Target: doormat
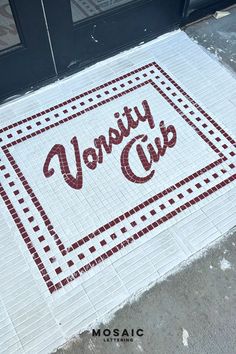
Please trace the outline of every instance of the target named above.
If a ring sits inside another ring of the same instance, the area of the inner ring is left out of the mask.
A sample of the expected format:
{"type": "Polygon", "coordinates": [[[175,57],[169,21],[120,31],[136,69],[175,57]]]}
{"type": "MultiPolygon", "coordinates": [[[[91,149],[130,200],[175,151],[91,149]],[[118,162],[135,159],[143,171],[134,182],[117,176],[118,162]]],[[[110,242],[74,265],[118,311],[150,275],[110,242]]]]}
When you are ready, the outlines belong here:
{"type": "MultiPolygon", "coordinates": [[[[53,321],[56,335],[49,338],[56,347],[64,341],[61,330],[69,337],[99,319],[137,291],[154,281],[198,250],[207,245],[222,234],[212,218],[212,210],[219,216],[222,200],[230,201],[236,178],[236,150],[234,137],[223,124],[224,118],[223,114],[216,115],[195,95],[177,78],[179,65],[173,72],[163,65],[161,60],[148,60],[143,54],[143,66],[138,63],[144,47],[132,52],[134,67],[111,77],[97,86],[80,91],[80,78],[86,79],[86,72],[78,74],[78,93],[63,100],[52,99],[31,115],[17,118],[0,129],[1,161],[0,159],[2,214],[8,225],[4,232],[12,236],[19,253],[16,259],[11,248],[7,251],[14,262],[21,258],[30,270],[30,286],[36,289],[34,299],[40,294],[44,307],[51,307],[45,314],[53,321]],[[69,308],[74,310],[68,319],[69,308]]],[[[162,42],[148,44],[155,54],[157,46],[171,48],[171,42],[178,40],[195,51],[196,47],[206,66],[214,62],[184,35],[180,32],[162,42]]],[[[16,289],[21,283],[21,275],[16,279],[13,274],[14,264],[11,264],[6,277],[11,277],[16,289]]],[[[219,67],[224,75],[224,83],[236,84],[229,74],[219,67]]],[[[39,345],[36,339],[33,347],[31,342],[25,344],[32,350],[39,345]]],[[[17,333],[17,345],[22,346],[21,335],[17,333]]],[[[232,219],[232,210],[222,218],[232,219]]],[[[194,67],[192,80],[198,82],[198,76],[194,76],[194,67]]],[[[119,64],[119,57],[110,64],[119,64]]],[[[70,79],[63,84],[70,87],[70,79]]],[[[46,95],[40,92],[32,95],[46,95]]],[[[53,85],[47,92],[52,93],[53,85]]],[[[18,306],[23,309],[23,303],[18,306]]]]}

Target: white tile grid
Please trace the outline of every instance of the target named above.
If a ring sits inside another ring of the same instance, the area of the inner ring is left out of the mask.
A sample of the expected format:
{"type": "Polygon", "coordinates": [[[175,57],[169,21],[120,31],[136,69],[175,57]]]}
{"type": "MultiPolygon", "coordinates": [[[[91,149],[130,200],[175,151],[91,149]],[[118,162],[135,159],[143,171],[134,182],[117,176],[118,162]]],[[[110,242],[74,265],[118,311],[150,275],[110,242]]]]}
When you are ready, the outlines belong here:
{"type": "MultiPolygon", "coordinates": [[[[32,134],[32,133],[52,124],[56,124],[67,117],[82,111],[100,102],[113,96],[115,96],[124,91],[127,90],[135,84],[140,84],[153,76],[150,74],[150,70],[143,70],[140,76],[138,72],[137,76],[139,76],[140,80],[132,82],[132,84],[128,83],[129,79],[124,79],[119,81],[118,84],[114,83],[107,88],[106,87],[79,99],[77,101],[73,101],[67,105],[56,109],[43,115],[41,115],[35,119],[27,122],[27,121],[20,125],[19,129],[14,128],[5,132],[1,133],[1,137],[3,140],[0,145],[4,145],[4,143],[14,141],[21,138],[23,136],[32,134]],[[143,78],[143,74],[146,74],[147,76],[143,78]],[[108,90],[110,94],[105,94],[108,90]],[[120,85],[126,85],[123,87],[120,85]],[[115,87],[116,91],[113,90],[115,87]],[[92,101],[88,100],[92,99],[92,101]]],[[[66,100],[64,96],[60,97],[56,97],[56,101],[51,101],[46,108],[44,107],[39,110],[40,112],[45,111],[51,107],[51,106],[55,106],[62,102],[66,100]]],[[[93,84],[96,88],[99,83],[93,84]]],[[[35,110],[32,112],[32,116],[36,113],[35,110]]],[[[78,82],[76,91],[78,95],[78,93],[78,82]]],[[[25,120],[28,116],[26,113],[24,118],[25,120]]],[[[80,117],[83,119],[83,116],[80,117]]],[[[76,96],[72,96],[73,98],[76,96]]]]}
{"type": "Polygon", "coordinates": [[[178,41],[174,43],[170,37],[169,39],[172,43],[172,48],[167,48],[167,43],[161,42],[159,43],[159,47],[153,48],[152,52],[163,68],[165,70],[172,73],[173,78],[181,82],[181,86],[187,91],[191,92],[193,98],[197,99],[201,104],[202,108],[205,108],[218,117],[217,122],[223,122],[226,127],[230,127],[230,131],[235,135],[236,131],[236,125],[232,123],[235,116],[235,101],[232,105],[232,98],[235,97],[236,85],[235,75],[225,69],[219,62],[203,51],[201,47],[197,45],[193,45],[192,41],[183,33],[181,39],[186,51],[185,55],[179,52],[179,45],[178,41]],[[181,64],[183,69],[179,71],[175,69],[181,64]],[[198,76],[198,80],[192,79],[198,76]]]}
{"type": "MultiPolygon", "coordinates": [[[[86,245],[86,246],[81,248],[81,252],[85,254],[86,256],[84,264],[88,263],[89,260],[90,262],[93,258],[93,256],[89,253],[88,248],[94,244],[94,240],[93,240],[87,244],[86,245]]],[[[78,252],[75,254],[76,260],[74,258],[73,261],[75,262],[75,266],[70,270],[75,270],[79,263],[80,265],[82,261],[78,261],[77,254],[78,256],[78,252]]],[[[78,233],[78,231],[75,224],[73,224],[68,227],[68,228],[73,234],[73,230],[72,226],[74,226],[74,228],[77,235],[78,233]]],[[[195,107],[192,105],[191,104],[189,108],[184,108],[184,110],[187,114],[189,111],[190,110],[195,110],[195,107]]],[[[202,122],[206,121],[206,120],[201,114],[201,123],[196,122],[199,126],[200,127],[202,126],[202,122]]],[[[109,250],[110,244],[109,242],[109,247],[105,247],[101,249],[101,247],[100,246],[101,252],[109,250]]],[[[183,107],[183,103],[181,102],[180,104],[177,100],[177,98],[174,98],[176,102],[181,108],[183,107]]],[[[65,272],[64,270],[63,275],[64,278],[65,274],[68,276],[70,273],[69,269],[65,272]]],[[[65,214],[62,211],[58,213],[60,219],[61,219],[61,215],[65,214]]],[[[41,256],[43,260],[45,258],[45,254],[44,254],[41,256]]],[[[163,79],[163,77],[162,76],[159,80],[161,83],[163,79]]],[[[168,90],[166,90],[167,93],[171,94],[172,91],[168,92],[168,90]]],[[[148,196],[152,196],[153,192],[151,189],[151,194],[148,196]]],[[[110,233],[107,232],[108,236],[109,239],[110,237],[110,233]]],[[[166,87],[170,85],[161,85],[166,88],[166,87]]],[[[49,200],[47,198],[46,202],[49,204],[49,200]]],[[[25,153],[21,153],[22,156],[25,156],[25,153]]],[[[57,263],[54,264],[54,269],[56,268],[55,265],[57,265],[57,263]]],[[[189,147],[187,147],[186,150],[187,152],[189,149],[189,147]]],[[[65,129],[63,129],[63,134],[65,133],[65,129]]],[[[103,235],[102,236],[100,239],[100,240],[104,238],[103,235]]],[[[59,226],[55,229],[59,230],[59,226]]],[[[117,243],[113,242],[113,246],[114,245],[117,243]]],[[[70,213],[74,211],[72,210],[70,210],[70,213]]],[[[98,241],[95,243],[99,245],[98,241]]],[[[67,257],[69,261],[70,258],[71,257],[67,257]]],[[[36,176],[34,179],[35,180],[37,180],[36,176]]],[[[148,222],[146,224],[150,223],[149,219],[148,222]]],[[[212,127],[208,127],[210,128],[208,129],[212,129],[212,127]]],[[[201,161],[203,157],[201,155],[201,161]]],[[[54,214],[56,211],[57,210],[54,210],[54,214]]],[[[154,222],[155,218],[155,216],[153,219],[154,222]]],[[[184,101],[186,104],[186,99],[184,101]]],[[[222,142],[218,143],[221,144],[222,144],[222,142]]],[[[97,130],[95,129],[93,130],[95,131],[97,130]]],[[[209,135],[208,133],[209,137],[212,137],[209,135]]],[[[168,196],[169,198],[172,196],[168,196]]],[[[76,218],[78,218],[77,216],[76,214],[76,218]]],[[[174,119],[173,124],[175,121],[174,119]]],[[[186,123],[182,123],[185,124],[186,126],[186,123]]],[[[150,97],[152,96],[150,95],[149,95],[150,97]]],[[[186,141],[188,140],[186,139],[185,139],[186,141]]],[[[192,142],[192,141],[193,140],[189,141],[192,142]]],[[[23,163],[19,164],[22,165],[22,164],[23,163]]],[[[36,189],[34,188],[33,188],[34,190],[36,189]]],[[[57,254],[59,253],[57,252],[56,252],[57,254]]],[[[50,255],[50,253],[47,254],[50,255]]],[[[197,117],[199,116],[198,114],[197,117]]],[[[94,133],[93,131],[91,132],[94,133]]],[[[196,165],[196,160],[195,163],[196,165]]],[[[164,184],[163,187],[164,189],[164,184]]],[[[23,216],[24,218],[24,213],[23,216]]],[[[208,125],[209,126],[209,122],[208,125]]]]}
{"type": "MultiPolygon", "coordinates": [[[[187,257],[191,253],[195,252],[203,246],[205,240],[203,235],[198,236],[202,238],[201,243],[196,241],[196,231],[195,227],[199,227],[197,221],[200,216],[210,238],[207,242],[211,241],[227,230],[223,227],[231,228],[235,219],[232,218],[235,213],[235,194],[229,186],[224,188],[225,193],[217,198],[213,198],[209,204],[204,201],[197,205],[202,208],[182,220],[183,227],[181,228],[181,221],[175,225],[172,224],[171,229],[164,231],[156,237],[156,233],[153,232],[148,234],[148,242],[144,242],[144,237],[129,246],[129,252],[119,251],[123,254],[122,258],[115,260],[112,265],[105,267],[101,264],[96,267],[104,267],[99,273],[94,269],[90,271],[93,276],[89,277],[89,272],[82,277],[87,276],[82,286],[75,286],[76,281],[68,285],[70,288],[65,297],[64,291],[49,298],[39,283],[29,288],[35,289],[36,293],[42,292],[50,306],[53,315],[57,322],[62,322],[59,326],[67,338],[85,327],[98,316],[101,316],[127,298],[127,293],[132,294],[134,290],[137,290],[146,285],[151,281],[157,279],[162,272],[167,270],[187,257]],[[111,279],[116,278],[117,288],[111,289],[110,297],[114,300],[109,305],[106,297],[103,302],[93,297],[104,288],[104,284],[101,280],[111,279]],[[168,248],[168,258],[162,259],[162,263],[158,264],[159,259],[156,259],[154,250],[159,248],[160,247],[159,253],[164,255],[162,250],[168,248]],[[188,225],[192,225],[190,232],[186,231],[184,235],[188,250],[182,248],[183,241],[178,241],[184,234],[184,230],[188,225]],[[173,249],[169,247],[168,240],[172,240],[177,246],[173,249]],[[148,247],[150,248],[149,252],[154,252],[149,261],[148,252],[148,247]],[[117,290],[119,296],[115,297],[114,292],[118,288],[122,290],[117,290]],[[132,282],[135,274],[139,278],[132,282]],[[218,212],[216,219],[215,214],[216,207],[218,212]],[[96,281],[98,274],[100,275],[99,281],[96,281]],[[223,207],[227,204],[227,208],[223,207]],[[198,218],[194,216],[198,214],[198,218]],[[212,239],[212,231],[214,231],[212,239]],[[210,207],[212,204],[212,211],[210,207]],[[146,277],[148,273],[150,276],[146,277]]],[[[51,340],[56,347],[63,339],[62,334],[54,335],[50,330],[50,338],[48,332],[43,334],[43,343],[39,333],[37,338],[34,331],[31,336],[24,337],[22,332],[18,331],[17,322],[13,315],[12,323],[16,330],[17,334],[20,339],[25,352],[31,352],[36,348],[37,352],[49,352],[50,344],[51,340]],[[46,349],[46,338],[48,341],[48,349],[46,349]]],[[[194,50],[195,45],[187,42],[182,34],[177,34],[179,45],[184,43],[188,49],[194,50]]],[[[22,297],[20,294],[18,311],[24,314],[24,307],[22,307],[22,297]]],[[[12,254],[12,248],[7,244],[4,248],[4,254],[12,254]]],[[[168,40],[167,46],[173,47],[176,42],[177,37],[168,40]]],[[[34,273],[34,279],[39,280],[33,271],[34,265],[27,259],[30,265],[30,274],[34,273]]],[[[165,54],[163,48],[164,43],[160,42],[160,53],[165,54]]],[[[31,323],[32,328],[36,325],[39,332],[40,325],[42,329],[43,323],[38,325],[31,323]]],[[[7,311],[12,308],[12,304],[5,303],[7,311]]],[[[19,259],[25,264],[25,260],[18,255],[14,258],[19,259]]],[[[222,83],[222,87],[229,83],[230,79],[222,83]]],[[[33,311],[37,314],[39,310],[36,306],[33,311]]],[[[10,284],[14,284],[14,280],[9,279],[10,284]]],[[[8,232],[4,231],[4,240],[8,232]]],[[[26,284],[23,277],[20,282],[26,284]]],[[[207,98],[205,98],[203,103],[207,104],[207,98]]],[[[225,102],[226,110],[227,108],[227,98],[225,102]]],[[[12,224],[9,217],[7,216],[9,223],[12,224]]],[[[16,305],[11,312],[16,311],[16,305]]],[[[31,299],[37,298],[34,294],[31,299]]],[[[24,268],[18,267],[19,271],[24,268]]],[[[183,47],[184,56],[186,54],[183,47]]],[[[174,68],[170,72],[175,72],[174,68]]],[[[13,271],[9,269],[9,274],[13,271]]],[[[3,301],[7,301],[5,296],[3,301]]],[[[30,319],[26,322],[30,324],[30,319]]],[[[168,49],[166,54],[168,58],[168,49]]]]}
{"type": "MultiPolygon", "coordinates": [[[[87,251],[83,252],[86,254],[87,253],[89,255],[88,251],[86,252],[87,251]]],[[[92,245],[93,243],[93,241],[89,243],[92,245]]],[[[92,260],[92,256],[90,256],[90,260],[92,260]]],[[[44,259],[45,258],[43,254],[42,258],[44,259]]],[[[88,261],[87,258],[85,263],[88,261]]],[[[78,260],[76,263],[78,264],[78,260]]],[[[24,218],[24,213],[23,216],[24,218]]],[[[67,275],[69,275],[68,273],[67,275]]],[[[34,225],[33,224],[33,226],[34,226],[34,225]]],[[[109,235],[108,236],[109,238],[109,235]]],[[[103,240],[103,237],[102,238],[103,240]]],[[[44,245],[44,244],[43,243],[43,245],[44,245]]],[[[87,245],[87,247],[88,247],[88,246],[87,245]]],[[[105,248],[105,250],[106,250],[106,249],[105,248]]],[[[82,251],[83,251],[83,250],[82,249],[82,251]]]]}
{"type": "Polygon", "coordinates": [[[8,351],[10,346],[13,353],[14,350],[14,352],[18,351],[19,353],[23,353],[23,349],[19,342],[19,340],[17,336],[17,334],[13,326],[2,302],[2,300],[0,304],[0,308],[1,322],[0,320],[1,332],[0,338],[1,344],[1,350],[7,352],[7,349],[8,351]]]}
{"type": "MultiPolygon", "coordinates": [[[[0,296],[1,304],[1,312],[2,312],[0,324],[1,342],[0,353],[25,353],[29,341],[31,350],[35,345],[45,347],[53,343],[51,350],[55,345],[55,340],[58,344],[63,342],[63,336],[56,324],[55,320],[48,307],[37,283],[32,276],[31,269],[25,260],[24,253],[25,249],[21,251],[16,245],[14,238],[14,227],[12,231],[3,219],[2,215],[0,215],[0,245],[0,264],[2,270],[0,274],[1,288],[0,296]]],[[[1,210],[3,210],[2,201],[1,199],[1,210]]]]}

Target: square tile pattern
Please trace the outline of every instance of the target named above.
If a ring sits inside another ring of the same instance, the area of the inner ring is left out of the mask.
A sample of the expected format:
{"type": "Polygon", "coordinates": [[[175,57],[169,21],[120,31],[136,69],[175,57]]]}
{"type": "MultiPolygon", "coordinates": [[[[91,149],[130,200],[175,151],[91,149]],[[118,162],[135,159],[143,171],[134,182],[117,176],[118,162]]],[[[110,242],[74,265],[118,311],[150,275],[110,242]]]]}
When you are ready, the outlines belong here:
{"type": "Polygon", "coordinates": [[[16,122],[1,129],[1,195],[51,294],[115,254],[140,238],[148,238],[148,233],[170,220],[187,209],[233,182],[235,178],[235,141],[199,104],[195,102],[157,62],[151,62],[100,86],[78,95],[25,119],[16,122]]]}
{"type": "MultiPolygon", "coordinates": [[[[11,283],[16,290],[26,281],[35,292],[32,296],[33,302],[40,294],[45,314],[55,331],[43,346],[37,333],[25,344],[17,330],[16,343],[6,345],[6,350],[16,347],[16,352],[30,352],[35,348],[40,352],[46,352],[112,310],[136,291],[155,281],[169,270],[218,237],[235,224],[235,178],[236,154],[235,141],[228,129],[230,112],[236,112],[228,96],[219,95],[216,104],[210,100],[214,90],[205,92],[205,102],[202,95],[213,79],[216,85],[230,85],[235,89],[235,80],[182,33],[178,32],[161,41],[154,41],[143,47],[109,59],[112,70],[105,73],[103,63],[32,95],[2,108],[2,126],[0,130],[0,186],[3,236],[12,240],[5,248],[3,239],[0,250],[8,252],[5,279],[12,278],[11,283]],[[181,52],[174,57],[171,51],[172,46],[188,50],[191,61],[183,65],[181,52]],[[12,266],[18,260],[28,268],[15,277],[12,266]],[[210,72],[211,65],[219,69],[218,78],[204,77],[204,68],[210,72]],[[227,126],[221,123],[225,117],[217,115],[219,101],[224,106],[228,121],[227,126]],[[91,77],[96,77],[98,86],[90,84],[91,77]],[[14,113],[5,125],[9,112],[14,113]],[[194,63],[196,52],[200,60],[194,63]],[[72,307],[76,315],[66,310],[72,307]],[[40,108],[34,107],[34,98],[40,108]],[[217,110],[213,113],[211,105],[217,110]]],[[[11,288],[7,281],[2,298],[4,312],[6,298],[11,288]]],[[[19,307],[23,315],[22,295],[12,294],[19,299],[19,307]]],[[[5,315],[7,321],[12,320],[8,310],[5,315]]],[[[18,322],[24,330],[23,319],[18,322]]],[[[32,309],[33,314],[37,316],[37,309],[32,309]]],[[[34,328],[34,321],[28,325],[34,328]]]]}

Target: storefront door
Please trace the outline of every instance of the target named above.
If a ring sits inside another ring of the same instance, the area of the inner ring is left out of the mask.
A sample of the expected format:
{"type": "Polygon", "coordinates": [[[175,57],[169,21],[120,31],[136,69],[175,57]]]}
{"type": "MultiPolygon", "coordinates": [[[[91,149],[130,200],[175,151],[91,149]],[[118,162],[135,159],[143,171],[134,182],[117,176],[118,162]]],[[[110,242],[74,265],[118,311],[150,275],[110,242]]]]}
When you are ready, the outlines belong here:
{"type": "Polygon", "coordinates": [[[49,80],[56,80],[124,50],[150,40],[164,33],[178,28],[189,21],[236,2],[236,0],[0,0],[0,101],[13,95],[43,85],[49,80]]]}
{"type": "Polygon", "coordinates": [[[115,0],[57,0],[57,7],[52,0],[44,0],[44,4],[47,15],[49,30],[51,35],[55,57],[59,74],[63,74],[71,70],[76,70],[138,44],[156,37],[161,34],[179,27],[182,17],[185,0],[115,0]]]}

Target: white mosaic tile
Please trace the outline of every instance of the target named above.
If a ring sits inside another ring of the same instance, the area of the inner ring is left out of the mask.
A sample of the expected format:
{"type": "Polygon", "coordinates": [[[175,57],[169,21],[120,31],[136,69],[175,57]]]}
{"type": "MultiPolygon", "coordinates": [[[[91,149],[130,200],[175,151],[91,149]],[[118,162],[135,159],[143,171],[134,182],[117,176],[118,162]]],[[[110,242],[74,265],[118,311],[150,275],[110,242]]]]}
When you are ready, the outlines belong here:
{"type": "Polygon", "coordinates": [[[236,130],[233,121],[236,109],[232,101],[232,92],[236,90],[236,81],[229,73],[203,51],[182,32],[178,32],[127,52],[23,98],[0,107],[0,174],[1,178],[0,261],[2,266],[0,300],[0,334],[5,352],[48,353],[67,339],[105,316],[134,294],[213,241],[235,224],[235,141],[230,131],[236,130]]]}

